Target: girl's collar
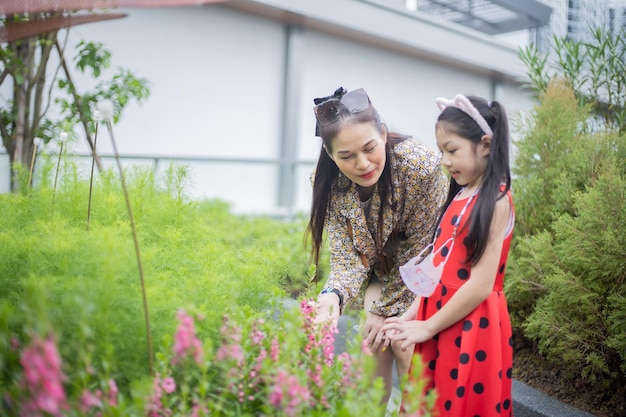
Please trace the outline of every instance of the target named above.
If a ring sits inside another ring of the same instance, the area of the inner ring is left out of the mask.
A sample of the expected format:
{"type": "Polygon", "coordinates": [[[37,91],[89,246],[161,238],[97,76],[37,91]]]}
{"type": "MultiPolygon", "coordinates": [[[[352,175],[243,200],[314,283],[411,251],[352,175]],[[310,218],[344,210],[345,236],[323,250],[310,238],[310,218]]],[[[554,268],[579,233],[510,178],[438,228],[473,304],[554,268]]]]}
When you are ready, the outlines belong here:
{"type": "Polygon", "coordinates": [[[467,190],[467,187],[462,187],[454,198],[454,200],[458,201],[459,200],[464,200],[471,197],[472,198],[479,193],[480,189],[480,186],[472,190],[467,190]]]}

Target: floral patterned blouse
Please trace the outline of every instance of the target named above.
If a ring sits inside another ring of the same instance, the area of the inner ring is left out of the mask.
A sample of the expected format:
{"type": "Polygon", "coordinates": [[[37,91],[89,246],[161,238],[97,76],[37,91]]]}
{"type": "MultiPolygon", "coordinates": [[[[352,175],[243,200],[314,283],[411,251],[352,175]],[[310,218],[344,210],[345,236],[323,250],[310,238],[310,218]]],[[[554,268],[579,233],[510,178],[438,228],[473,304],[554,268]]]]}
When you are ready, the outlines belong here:
{"type": "Polygon", "coordinates": [[[345,305],[356,300],[363,308],[363,297],[373,269],[382,284],[382,293],[379,299],[373,303],[370,312],[385,316],[401,315],[414,300],[414,295],[405,285],[400,277],[398,267],[416,255],[431,242],[436,221],[448,190],[448,181],[441,168],[439,155],[412,137],[394,145],[394,160],[392,166],[394,195],[396,200],[396,209],[387,208],[383,214],[383,238],[385,253],[393,263],[389,273],[383,274],[378,267],[380,258],[376,252],[375,235],[378,231],[378,216],[381,201],[376,188],[369,204],[369,210],[365,210],[357,191],[356,185],[340,172],[334,184],[326,224],[330,255],[330,269],[326,287],[337,289],[343,294],[345,305]],[[398,238],[391,242],[392,231],[398,238]]]}

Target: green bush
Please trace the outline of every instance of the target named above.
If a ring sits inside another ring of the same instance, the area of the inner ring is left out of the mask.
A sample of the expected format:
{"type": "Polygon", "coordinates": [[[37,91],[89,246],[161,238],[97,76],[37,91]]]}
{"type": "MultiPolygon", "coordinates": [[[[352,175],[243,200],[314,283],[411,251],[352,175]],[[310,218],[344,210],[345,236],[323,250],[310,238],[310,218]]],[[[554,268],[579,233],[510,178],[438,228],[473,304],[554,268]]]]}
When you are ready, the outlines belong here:
{"type": "MultiPolygon", "coordinates": [[[[80,372],[84,372],[86,356],[81,352],[86,345],[95,363],[107,363],[109,373],[115,375],[122,390],[128,390],[130,382],[149,372],[149,359],[140,278],[128,214],[118,175],[109,170],[95,177],[93,185],[90,220],[87,225],[89,183],[70,160],[63,160],[58,188],[53,189],[53,180],[38,178],[39,187],[20,194],[0,194],[0,245],[4,249],[0,264],[0,384],[9,383],[18,366],[12,348],[11,334],[22,338],[26,329],[33,329],[40,335],[53,328],[58,336],[60,351],[72,382],[81,381],[80,372]]],[[[194,202],[184,196],[185,173],[183,168],[171,168],[162,180],[145,170],[127,170],[127,183],[137,231],[146,288],[152,340],[158,343],[175,328],[175,311],[181,308],[195,309],[205,317],[198,329],[199,337],[215,342],[219,341],[219,328],[224,312],[232,305],[246,306],[256,311],[266,308],[270,299],[285,295],[289,283],[296,283],[302,293],[307,289],[309,263],[302,244],[303,220],[281,221],[257,217],[243,217],[230,214],[228,205],[216,201],[194,202]]],[[[49,174],[55,170],[41,170],[49,174]]]]}
{"type": "Polygon", "coordinates": [[[525,235],[533,234],[548,228],[555,217],[562,213],[573,214],[572,205],[574,193],[582,191],[597,178],[599,167],[604,158],[614,153],[613,137],[591,131],[585,127],[590,116],[589,109],[585,107],[579,107],[572,89],[565,81],[554,80],[539,98],[540,104],[534,107],[523,127],[523,138],[515,144],[517,150],[513,172],[518,180],[515,186],[518,225],[515,232],[525,235]]]}
{"type": "MultiPolygon", "coordinates": [[[[236,307],[224,314],[220,331],[221,341],[214,347],[198,338],[195,326],[204,319],[196,313],[179,310],[176,315],[179,323],[173,337],[167,336],[159,346],[155,373],[133,381],[131,394],[120,392],[115,379],[105,372],[85,372],[82,389],[74,393],[66,393],[64,364],[58,353],[54,332],[32,334],[19,349],[23,367],[16,374],[15,383],[7,385],[0,410],[5,416],[42,415],[71,417],[89,415],[112,416],[193,416],[236,417],[243,416],[308,417],[385,415],[386,404],[381,402],[384,390],[381,378],[375,377],[375,362],[370,350],[363,346],[361,337],[350,338],[344,352],[335,352],[335,330],[329,323],[317,325],[312,301],[302,298],[299,310],[289,303],[271,304],[266,310],[254,312],[249,308],[236,307]]],[[[422,365],[417,355],[414,359],[412,383],[407,385],[408,375],[401,380],[401,387],[407,395],[403,404],[408,415],[430,416],[436,398],[434,391],[424,395],[426,381],[420,377],[422,365]]],[[[89,359],[90,352],[83,347],[84,358],[89,359]]],[[[397,416],[399,411],[391,411],[388,415],[397,416]]]]}
{"type": "Polygon", "coordinates": [[[623,232],[626,219],[626,165],[623,156],[626,151],[626,136],[617,129],[606,128],[598,129],[587,106],[580,102],[568,82],[552,80],[538,97],[539,102],[526,122],[521,139],[516,144],[518,151],[513,184],[517,216],[516,234],[510,258],[506,289],[514,327],[522,330],[525,336],[535,342],[541,354],[558,364],[565,377],[576,377],[582,374],[583,379],[617,392],[626,380],[626,289],[624,283],[626,268],[626,236],[623,232]]]}
{"type": "Polygon", "coordinates": [[[564,213],[553,223],[553,236],[544,233],[528,241],[528,253],[535,257],[519,256],[518,262],[524,265],[527,281],[542,289],[535,308],[526,317],[523,324],[527,336],[537,341],[541,352],[548,357],[566,365],[562,368],[573,376],[582,373],[583,377],[608,383],[626,375],[626,288],[625,284],[626,270],[625,248],[626,240],[622,226],[626,220],[626,177],[609,160],[595,184],[586,192],[576,194],[574,205],[575,217],[564,213]],[[531,273],[533,265],[547,265],[547,268],[531,273]]]}
{"type": "MultiPolygon", "coordinates": [[[[9,416],[28,415],[73,416],[165,416],[351,416],[384,413],[382,379],[374,377],[375,361],[359,337],[349,338],[346,352],[334,352],[335,329],[314,324],[314,308],[306,297],[311,271],[303,245],[304,219],[282,221],[259,217],[233,216],[227,204],[217,201],[193,202],[184,198],[185,168],[171,168],[160,182],[149,170],[128,170],[127,183],[142,262],[137,259],[126,204],[119,180],[112,171],[104,172],[93,181],[91,206],[88,201],[90,183],[82,179],[74,164],[65,159],[60,187],[41,177],[38,188],[0,196],[0,244],[5,249],[0,266],[0,414],[9,416]],[[139,264],[142,268],[147,295],[150,326],[145,323],[139,264]],[[301,298],[300,309],[291,308],[285,299],[289,294],[301,298]],[[149,354],[147,330],[154,342],[154,368],[149,354]]],[[[412,384],[407,386],[408,375],[401,382],[403,390],[410,395],[404,405],[410,411],[429,416],[436,394],[423,395],[425,381],[420,380],[421,364],[416,357],[412,384]]],[[[53,163],[48,160],[42,172],[49,177],[53,163]]]]}

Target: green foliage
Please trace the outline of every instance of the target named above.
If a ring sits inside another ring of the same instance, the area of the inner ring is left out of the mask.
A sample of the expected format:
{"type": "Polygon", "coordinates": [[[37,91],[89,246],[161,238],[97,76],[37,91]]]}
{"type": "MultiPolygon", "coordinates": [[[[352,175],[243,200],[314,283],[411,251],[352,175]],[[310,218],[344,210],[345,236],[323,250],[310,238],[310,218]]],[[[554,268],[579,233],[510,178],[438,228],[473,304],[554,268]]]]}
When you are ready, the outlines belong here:
{"type": "MultiPolygon", "coordinates": [[[[620,374],[617,364],[621,362],[621,372],[626,371],[626,348],[623,319],[626,296],[626,261],[624,250],[626,239],[622,227],[626,219],[626,176],[608,161],[596,183],[588,192],[577,194],[575,201],[576,216],[564,214],[554,224],[553,255],[551,271],[543,276],[542,282],[547,291],[525,323],[528,336],[538,340],[542,352],[553,359],[563,360],[580,366],[569,371],[592,379],[614,379],[620,374]]],[[[534,247],[537,252],[542,248],[534,247]]]]}
{"type": "MultiPolygon", "coordinates": [[[[5,250],[0,261],[0,312],[13,312],[0,321],[0,358],[9,357],[10,334],[23,340],[25,329],[55,329],[60,343],[59,348],[72,383],[83,380],[77,377],[84,370],[85,355],[79,351],[88,345],[94,364],[108,363],[109,373],[117,378],[121,389],[128,391],[131,382],[147,372],[148,361],[140,282],[128,217],[119,179],[111,170],[105,172],[94,181],[90,227],[86,230],[88,185],[70,159],[61,159],[61,180],[56,190],[48,188],[50,181],[38,180],[42,187],[25,194],[0,194],[0,243],[5,250]]],[[[163,183],[150,172],[141,170],[128,170],[127,181],[139,239],[147,288],[153,340],[160,340],[174,329],[174,312],[180,308],[192,308],[206,316],[198,330],[203,339],[217,341],[219,324],[225,311],[232,305],[249,306],[254,312],[266,308],[269,300],[284,292],[284,284],[289,280],[306,282],[308,263],[302,244],[303,223],[240,217],[230,214],[228,205],[217,202],[192,202],[183,196],[184,170],[171,168],[163,183]]],[[[0,362],[0,385],[10,382],[18,366],[17,361],[0,362]]]]}
{"type": "Polygon", "coordinates": [[[109,80],[102,79],[102,72],[111,68],[111,52],[106,49],[102,43],[97,43],[81,41],[76,47],[76,55],[74,59],[77,69],[84,73],[89,71],[93,77],[99,80],[93,89],[89,91],[79,92],[74,84],[68,79],[59,79],[57,95],[55,101],[60,107],[61,113],[59,118],[50,123],[50,129],[40,136],[47,141],[55,138],[58,133],[64,131],[63,126],[74,126],[83,123],[88,127],[88,132],[92,134],[95,132],[95,125],[92,117],[85,117],[92,114],[97,102],[106,99],[111,100],[114,105],[113,123],[117,123],[123,111],[132,100],[141,103],[149,98],[150,92],[148,79],[136,77],[129,69],[119,68],[113,72],[109,80]]]}
{"type": "MultiPolygon", "coordinates": [[[[156,374],[133,381],[131,394],[118,392],[116,382],[106,371],[85,373],[83,389],[74,394],[65,395],[62,369],[55,347],[55,338],[50,331],[45,337],[36,332],[20,351],[23,357],[32,358],[32,365],[24,364],[24,373],[18,372],[15,384],[8,385],[0,410],[9,417],[42,410],[45,405],[47,412],[58,409],[67,417],[90,415],[115,416],[204,416],[227,417],[250,416],[301,417],[347,417],[385,414],[386,405],[381,402],[384,390],[382,379],[375,376],[375,360],[368,348],[363,347],[361,337],[352,337],[341,352],[335,352],[334,331],[329,324],[316,324],[312,300],[302,299],[298,310],[294,303],[271,303],[264,310],[256,311],[248,307],[234,307],[224,312],[220,333],[220,341],[217,345],[197,337],[196,326],[205,320],[197,312],[177,311],[179,323],[174,336],[165,335],[157,354],[156,374]],[[46,349],[36,349],[46,343],[46,349]]],[[[425,395],[426,380],[420,377],[423,368],[419,356],[414,356],[410,385],[408,375],[403,378],[400,387],[407,395],[404,404],[407,415],[431,416],[436,396],[433,390],[425,395]]],[[[90,356],[89,349],[82,348],[88,365],[90,356]]],[[[399,411],[390,411],[386,415],[397,416],[399,411]]]]}
{"type": "Polygon", "coordinates": [[[599,27],[591,30],[592,42],[575,41],[566,37],[555,36],[549,50],[541,51],[533,44],[518,49],[518,56],[526,66],[528,78],[527,87],[539,96],[546,90],[551,80],[564,78],[573,89],[580,106],[590,108],[597,121],[601,121],[606,128],[615,129],[622,133],[626,132],[626,29],[622,28],[613,33],[599,27]]]}
{"type": "Polygon", "coordinates": [[[78,52],[74,59],[76,66],[82,73],[89,69],[93,77],[96,78],[100,77],[102,70],[110,67],[112,53],[105,49],[103,43],[99,42],[88,42],[81,40],[77,46],[78,52]]]}
{"type": "Polygon", "coordinates": [[[520,56],[527,66],[531,83],[539,102],[522,125],[521,139],[517,141],[513,185],[517,213],[516,234],[509,260],[506,291],[514,327],[523,331],[524,335],[535,342],[541,354],[559,364],[562,374],[569,377],[582,377],[613,392],[618,390],[626,379],[626,288],[624,281],[626,274],[626,236],[623,232],[626,219],[626,136],[620,120],[624,100],[615,96],[616,91],[623,91],[624,73],[615,59],[623,59],[624,32],[612,38],[596,30],[596,43],[582,45],[572,41],[556,40],[559,51],[552,67],[537,51],[527,50],[520,56]]]}
{"type": "Polygon", "coordinates": [[[573,199],[576,192],[583,191],[597,179],[599,170],[603,161],[615,155],[625,156],[626,149],[619,135],[610,131],[590,131],[585,129],[585,122],[589,116],[587,109],[577,106],[575,97],[571,89],[566,83],[554,80],[540,97],[540,104],[535,107],[523,125],[523,137],[515,143],[517,150],[513,171],[515,176],[516,205],[518,209],[516,230],[523,235],[531,235],[547,229],[555,217],[563,213],[573,214],[573,199]]]}
{"type": "MultiPolygon", "coordinates": [[[[82,41],[76,46],[75,69],[82,73],[88,73],[98,82],[91,91],[81,91],[74,83],[71,61],[66,58],[65,48],[58,39],[59,31],[52,31],[35,37],[17,40],[0,45],[0,64],[3,69],[0,85],[11,99],[0,97],[0,136],[11,163],[11,190],[19,191],[24,187],[30,187],[28,181],[24,185],[22,176],[14,168],[14,164],[31,166],[35,137],[47,142],[59,137],[61,132],[72,134],[77,127],[83,129],[87,140],[91,144],[95,126],[91,116],[95,105],[99,100],[110,99],[114,104],[114,122],[118,121],[123,111],[132,100],[140,104],[149,97],[148,81],[135,75],[127,69],[119,68],[111,72],[110,80],[104,77],[111,65],[111,54],[102,43],[82,41]],[[55,62],[49,59],[54,51],[61,59],[55,62]]],[[[28,15],[8,17],[13,21],[29,19],[28,15]]]]}

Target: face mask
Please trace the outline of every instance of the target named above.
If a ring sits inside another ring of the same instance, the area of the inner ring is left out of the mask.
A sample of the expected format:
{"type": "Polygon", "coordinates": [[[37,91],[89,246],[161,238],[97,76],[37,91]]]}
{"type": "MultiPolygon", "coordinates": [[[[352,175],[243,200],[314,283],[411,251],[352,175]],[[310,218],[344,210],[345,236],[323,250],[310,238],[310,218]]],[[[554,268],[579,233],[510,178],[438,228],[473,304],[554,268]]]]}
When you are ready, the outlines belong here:
{"type": "Polygon", "coordinates": [[[453,238],[449,238],[438,250],[433,250],[434,246],[432,243],[425,248],[416,256],[403,265],[399,267],[400,275],[407,287],[414,293],[419,296],[428,297],[432,294],[438,283],[440,282],[444,266],[448,258],[443,259],[439,258],[439,264],[435,266],[435,260],[442,249],[450,243],[449,252],[451,252],[454,242],[453,238]],[[431,251],[427,256],[422,259],[423,255],[430,250],[431,251]]]}
{"type": "MultiPolygon", "coordinates": [[[[399,267],[400,275],[407,287],[414,293],[419,296],[428,297],[433,293],[441,278],[445,264],[449,256],[442,260],[436,256],[444,248],[450,244],[447,256],[452,252],[455,237],[462,218],[474,197],[478,194],[478,188],[468,199],[456,220],[452,237],[445,242],[436,250],[434,250],[434,241],[425,248],[416,256],[410,259],[406,264],[399,267]],[[431,251],[426,257],[422,258],[429,250],[431,251]],[[435,264],[435,259],[439,259],[439,263],[435,264]]],[[[459,194],[463,191],[462,189],[459,194]]]]}

